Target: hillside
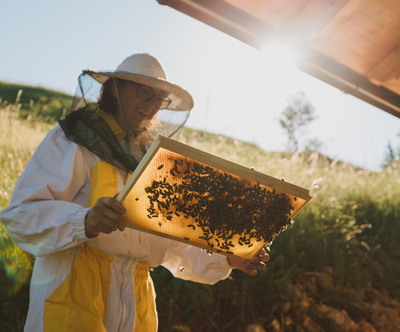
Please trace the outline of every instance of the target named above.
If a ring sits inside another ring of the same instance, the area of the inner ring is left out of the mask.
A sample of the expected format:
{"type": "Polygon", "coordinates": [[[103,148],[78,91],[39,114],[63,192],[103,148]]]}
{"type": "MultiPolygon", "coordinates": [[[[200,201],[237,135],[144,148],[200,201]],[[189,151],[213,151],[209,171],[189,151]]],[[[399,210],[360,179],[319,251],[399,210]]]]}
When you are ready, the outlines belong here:
{"type": "Polygon", "coordinates": [[[6,82],[0,81],[0,96],[1,104],[4,106],[8,104],[15,104],[19,91],[22,90],[19,98],[20,108],[20,116],[25,118],[30,114],[43,118],[50,122],[61,119],[64,109],[67,110],[71,107],[72,101],[72,96],[61,92],[40,87],[6,82]]]}
{"type": "MultiPolygon", "coordinates": [[[[288,175],[288,173],[282,169],[277,168],[275,164],[275,160],[289,161],[296,163],[301,163],[315,168],[317,166],[323,168],[334,164],[334,166],[342,166],[344,163],[338,160],[334,160],[324,155],[310,151],[306,151],[301,153],[297,152],[287,151],[278,152],[266,151],[257,146],[256,144],[242,141],[222,135],[210,133],[200,130],[184,127],[178,140],[210,153],[247,167],[254,167],[259,171],[279,178],[284,177],[284,174],[288,175]]],[[[311,188],[312,183],[304,184],[307,188],[311,188]]],[[[289,179],[284,178],[289,181],[294,176],[289,174],[289,179]]],[[[352,165],[346,164],[348,167],[352,165]]]]}
{"type": "MultiPolygon", "coordinates": [[[[156,288],[160,325],[163,331],[224,331],[349,332],[385,332],[400,331],[400,241],[400,163],[394,162],[380,172],[373,172],[324,157],[317,152],[266,152],[254,145],[223,136],[185,128],[180,138],[184,142],[247,167],[254,167],[259,171],[310,189],[313,199],[297,217],[293,227],[280,234],[271,247],[271,259],[264,271],[253,277],[234,271],[228,279],[213,286],[203,285],[176,279],[164,268],[158,267],[151,272],[156,288]]],[[[14,107],[0,108],[0,201],[0,210],[7,206],[16,182],[36,147],[50,128],[55,125],[32,119],[26,120],[18,118],[14,107]]],[[[0,223],[0,331],[21,331],[27,310],[30,275],[34,258],[15,246],[0,223]]]]}

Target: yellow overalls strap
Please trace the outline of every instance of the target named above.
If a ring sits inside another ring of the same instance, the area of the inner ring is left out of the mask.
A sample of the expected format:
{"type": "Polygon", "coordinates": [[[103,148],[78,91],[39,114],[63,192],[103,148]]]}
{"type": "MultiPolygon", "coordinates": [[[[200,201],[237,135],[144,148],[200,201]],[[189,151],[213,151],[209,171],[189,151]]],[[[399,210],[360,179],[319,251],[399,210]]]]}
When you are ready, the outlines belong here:
{"type": "Polygon", "coordinates": [[[92,168],[91,173],[91,181],[90,192],[88,200],[88,207],[93,207],[97,200],[102,197],[113,197],[118,191],[118,183],[117,170],[107,163],[103,161],[99,161],[96,166],[92,168]]]}

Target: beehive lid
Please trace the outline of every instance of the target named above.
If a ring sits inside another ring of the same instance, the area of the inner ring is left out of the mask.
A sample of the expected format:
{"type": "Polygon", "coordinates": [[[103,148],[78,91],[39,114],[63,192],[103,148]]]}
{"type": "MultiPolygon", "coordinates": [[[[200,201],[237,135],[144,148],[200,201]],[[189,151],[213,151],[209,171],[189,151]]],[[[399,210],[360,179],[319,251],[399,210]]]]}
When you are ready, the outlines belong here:
{"type": "Polygon", "coordinates": [[[228,161],[182,143],[165,137],[159,136],[144,157],[116,199],[123,203],[127,211],[124,218],[127,227],[186,243],[206,250],[228,256],[234,256],[241,259],[249,259],[289,225],[294,217],[311,198],[308,190],[228,161]]]}

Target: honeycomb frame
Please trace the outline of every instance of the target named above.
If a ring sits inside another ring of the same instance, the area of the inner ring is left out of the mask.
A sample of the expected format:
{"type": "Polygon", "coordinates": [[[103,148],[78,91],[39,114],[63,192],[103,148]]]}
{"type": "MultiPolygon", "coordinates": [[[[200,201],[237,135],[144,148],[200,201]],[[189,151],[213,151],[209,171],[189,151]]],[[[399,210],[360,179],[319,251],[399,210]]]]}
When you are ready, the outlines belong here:
{"type": "Polygon", "coordinates": [[[124,218],[127,227],[192,245],[208,251],[245,260],[250,258],[270,242],[291,223],[293,219],[310,200],[309,190],[231,162],[185,144],[160,135],[148,151],[116,199],[125,206],[127,212],[124,218]],[[280,217],[281,221],[278,228],[261,219],[270,211],[280,213],[279,207],[285,211],[280,217]],[[262,232],[247,219],[252,220],[258,216],[257,211],[262,211],[263,215],[259,217],[261,225],[270,232],[262,232]],[[254,195],[263,208],[255,210],[254,195]],[[252,227],[246,227],[240,223],[243,218],[252,227]],[[267,196],[275,205],[263,203],[267,196]],[[234,194],[239,190],[244,190],[245,194],[234,194]],[[221,191],[217,202],[217,191],[221,191]],[[223,220],[222,224],[217,224],[219,220],[223,220]],[[232,218],[224,221],[224,217],[232,218]],[[248,203],[251,199],[254,204],[248,203]],[[284,219],[286,224],[281,224],[284,219]],[[214,219],[214,215],[220,216],[214,219]]]}

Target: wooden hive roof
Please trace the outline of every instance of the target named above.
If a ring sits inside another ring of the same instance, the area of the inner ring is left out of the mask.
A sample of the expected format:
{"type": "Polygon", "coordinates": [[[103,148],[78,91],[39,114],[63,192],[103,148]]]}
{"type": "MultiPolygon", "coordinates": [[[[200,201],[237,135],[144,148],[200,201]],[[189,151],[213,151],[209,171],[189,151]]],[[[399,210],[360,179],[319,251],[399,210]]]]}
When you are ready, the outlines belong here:
{"type": "Polygon", "coordinates": [[[160,4],[167,5],[259,49],[268,39],[280,38],[292,44],[298,52],[298,68],[303,71],[339,89],[371,104],[395,116],[400,118],[400,0],[395,0],[157,0],[160,4]]]}

